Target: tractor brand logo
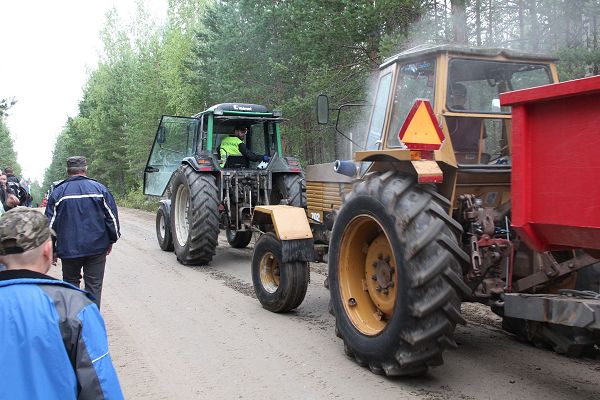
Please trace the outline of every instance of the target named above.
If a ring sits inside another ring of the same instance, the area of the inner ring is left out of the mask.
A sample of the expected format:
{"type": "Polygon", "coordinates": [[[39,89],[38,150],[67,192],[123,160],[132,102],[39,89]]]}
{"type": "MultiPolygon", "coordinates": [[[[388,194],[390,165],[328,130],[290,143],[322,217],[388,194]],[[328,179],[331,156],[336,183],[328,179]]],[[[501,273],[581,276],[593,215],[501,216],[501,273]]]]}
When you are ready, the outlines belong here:
{"type": "Polygon", "coordinates": [[[239,111],[252,111],[252,108],[250,107],[241,106],[237,105],[234,104],[233,106],[234,110],[239,111]]]}

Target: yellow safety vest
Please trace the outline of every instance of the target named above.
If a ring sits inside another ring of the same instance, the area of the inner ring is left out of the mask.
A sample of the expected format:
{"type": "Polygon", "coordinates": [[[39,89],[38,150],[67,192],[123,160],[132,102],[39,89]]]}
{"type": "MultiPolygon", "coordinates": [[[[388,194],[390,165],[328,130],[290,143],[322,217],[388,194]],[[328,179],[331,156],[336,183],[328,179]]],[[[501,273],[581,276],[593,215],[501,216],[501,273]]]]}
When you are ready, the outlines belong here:
{"type": "Polygon", "coordinates": [[[227,156],[234,155],[242,155],[239,149],[239,144],[244,142],[236,136],[229,136],[224,138],[223,138],[220,144],[221,167],[223,167],[226,161],[227,156]]]}

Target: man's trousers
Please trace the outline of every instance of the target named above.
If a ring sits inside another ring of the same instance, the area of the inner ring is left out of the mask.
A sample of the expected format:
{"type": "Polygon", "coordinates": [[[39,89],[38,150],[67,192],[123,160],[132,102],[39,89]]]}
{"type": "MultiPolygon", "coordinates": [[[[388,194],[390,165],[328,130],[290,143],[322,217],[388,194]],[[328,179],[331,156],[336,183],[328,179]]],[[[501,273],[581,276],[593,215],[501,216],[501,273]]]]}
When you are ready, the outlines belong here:
{"type": "Polygon", "coordinates": [[[85,285],[85,290],[92,294],[95,298],[96,305],[100,308],[102,287],[106,260],[106,253],[100,255],[83,257],[79,258],[61,259],[63,275],[63,280],[77,287],[80,287],[82,268],[83,270],[83,278],[85,285]]]}

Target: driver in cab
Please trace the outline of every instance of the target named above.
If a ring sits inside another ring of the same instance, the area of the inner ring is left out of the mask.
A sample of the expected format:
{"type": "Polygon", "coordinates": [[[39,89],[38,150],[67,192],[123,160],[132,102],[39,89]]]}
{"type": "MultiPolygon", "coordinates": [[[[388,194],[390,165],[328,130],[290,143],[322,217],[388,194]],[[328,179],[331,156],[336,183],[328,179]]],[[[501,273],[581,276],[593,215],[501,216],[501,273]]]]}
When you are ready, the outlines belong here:
{"type": "MultiPolygon", "coordinates": [[[[455,152],[466,153],[476,155],[483,153],[484,140],[487,136],[483,119],[472,117],[456,117],[446,117],[446,121],[447,125],[455,152]]],[[[467,99],[467,89],[462,83],[454,83],[450,85],[449,102],[450,110],[459,112],[469,110],[465,107],[467,99]]]]}
{"type": "Polygon", "coordinates": [[[228,156],[243,156],[246,160],[246,164],[250,161],[259,162],[257,161],[269,162],[270,158],[267,154],[264,155],[256,154],[248,149],[244,141],[249,128],[244,125],[236,125],[234,129],[234,134],[224,138],[221,142],[220,147],[221,167],[224,167],[228,156]]]}

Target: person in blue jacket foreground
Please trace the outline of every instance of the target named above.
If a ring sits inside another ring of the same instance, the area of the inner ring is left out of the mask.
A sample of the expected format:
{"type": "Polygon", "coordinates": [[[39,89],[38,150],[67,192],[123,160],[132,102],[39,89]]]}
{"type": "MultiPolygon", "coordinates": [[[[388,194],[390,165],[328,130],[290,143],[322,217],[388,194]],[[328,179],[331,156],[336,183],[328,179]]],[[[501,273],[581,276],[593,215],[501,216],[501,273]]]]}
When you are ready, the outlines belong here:
{"type": "Polygon", "coordinates": [[[51,231],[43,214],[33,209],[19,207],[5,213],[0,219],[0,262],[6,265],[7,269],[0,272],[0,363],[0,399],[122,399],[123,395],[109,353],[104,321],[97,307],[86,292],[69,284],[46,275],[53,261],[51,231]]]}
{"type": "Polygon", "coordinates": [[[120,235],[117,207],[112,195],[104,185],[92,179],[87,177],[87,159],[82,156],[75,156],[67,158],[67,172],[68,178],[58,184],[49,196],[45,212],[50,226],[56,233],[56,253],[62,262],[63,280],[76,286],[80,285],[82,268],[85,289],[95,297],[96,304],[100,309],[102,288],[104,276],[106,257],[111,251],[113,243],[117,241],[120,235]]]}

